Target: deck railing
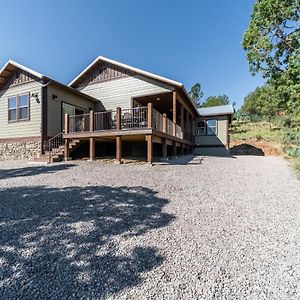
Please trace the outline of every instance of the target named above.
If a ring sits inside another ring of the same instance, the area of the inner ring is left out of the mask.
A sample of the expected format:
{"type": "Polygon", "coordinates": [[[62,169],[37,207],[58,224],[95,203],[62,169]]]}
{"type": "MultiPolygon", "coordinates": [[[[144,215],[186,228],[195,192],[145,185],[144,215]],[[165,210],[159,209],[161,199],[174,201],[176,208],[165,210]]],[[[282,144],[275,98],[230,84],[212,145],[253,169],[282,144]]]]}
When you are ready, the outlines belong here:
{"type": "Polygon", "coordinates": [[[97,112],[93,114],[94,126],[94,131],[108,130],[115,129],[116,129],[117,124],[116,115],[116,111],[106,111],[104,112],[97,112]]]}
{"type": "MultiPolygon", "coordinates": [[[[184,135],[182,129],[179,125],[168,119],[166,115],[159,112],[150,104],[146,107],[138,107],[127,109],[118,108],[114,111],[96,112],[91,111],[89,114],[71,116],[65,115],[65,123],[68,129],[65,133],[90,132],[112,130],[126,130],[142,128],[151,128],[156,130],[178,138],[183,139],[184,135]]],[[[54,144],[61,137],[56,137],[54,144]]],[[[62,144],[61,140],[58,144],[62,144]]]]}
{"type": "Polygon", "coordinates": [[[137,108],[125,109],[121,110],[121,129],[141,128],[145,128],[148,126],[147,117],[147,107],[135,107],[137,108]]]}
{"type": "Polygon", "coordinates": [[[69,132],[73,132],[71,133],[78,132],[83,132],[90,131],[90,114],[81,114],[83,115],[78,115],[70,116],[69,119],[69,132]]]}

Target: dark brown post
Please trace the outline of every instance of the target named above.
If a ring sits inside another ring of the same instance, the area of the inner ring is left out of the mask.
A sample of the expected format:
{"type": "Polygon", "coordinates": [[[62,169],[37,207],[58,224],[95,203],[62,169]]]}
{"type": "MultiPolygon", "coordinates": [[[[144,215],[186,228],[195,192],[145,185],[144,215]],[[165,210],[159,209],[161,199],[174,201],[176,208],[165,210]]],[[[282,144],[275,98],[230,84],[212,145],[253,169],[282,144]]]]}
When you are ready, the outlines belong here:
{"type": "Polygon", "coordinates": [[[184,126],[185,128],[184,124],[185,118],[185,112],[184,107],[185,106],[181,105],[181,120],[180,124],[182,132],[181,138],[183,138],[181,139],[185,138],[184,133],[184,126]]]}
{"type": "Polygon", "coordinates": [[[90,112],[90,123],[89,121],[90,125],[90,132],[93,132],[94,130],[94,113],[92,109],[90,112]]]}
{"type": "Polygon", "coordinates": [[[162,144],[162,155],[163,159],[166,159],[167,157],[167,140],[168,139],[164,138],[162,144]]]}
{"type": "Polygon", "coordinates": [[[119,107],[117,107],[116,114],[116,128],[117,130],[121,130],[121,108],[119,107]]]}
{"type": "Polygon", "coordinates": [[[89,142],[90,145],[89,146],[90,154],[89,152],[90,158],[90,160],[94,160],[95,158],[95,142],[94,138],[90,138],[89,140],[90,144],[89,142]]]}
{"type": "Polygon", "coordinates": [[[166,133],[167,133],[167,116],[164,112],[163,117],[163,132],[166,133]]]}
{"type": "Polygon", "coordinates": [[[177,156],[177,152],[176,143],[177,142],[173,141],[172,154],[175,158],[177,156]]]}
{"type": "Polygon", "coordinates": [[[64,160],[67,161],[69,160],[69,140],[67,139],[65,139],[64,144],[64,160]]]}
{"type": "Polygon", "coordinates": [[[64,125],[64,133],[67,133],[65,134],[69,133],[69,115],[67,114],[65,114],[64,125]]]}
{"type": "Polygon", "coordinates": [[[148,103],[148,110],[147,114],[148,112],[147,118],[148,124],[148,128],[152,128],[153,126],[153,105],[152,103],[148,103]]]}
{"type": "Polygon", "coordinates": [[[117,162],[121,163],[122,155],[122,141],[120,136],[117,136],[116,139],[116,158],[117,162]]]}
{"type": "Polygon", "coordinates": [[[147,162],[152,163],[153,161],[153,137],[152,135],[148,135],[147,138],[147,162]]]}
{"type": "Polygon", "coordinates": [[[177,124],[176,118],[177,114],[176,105],[177,99],[176,101],[177,96],[176,92],[173,92],[173,110],[172,108],[173,114],[173,136],[176,136],[176,122],[177,124]]]}

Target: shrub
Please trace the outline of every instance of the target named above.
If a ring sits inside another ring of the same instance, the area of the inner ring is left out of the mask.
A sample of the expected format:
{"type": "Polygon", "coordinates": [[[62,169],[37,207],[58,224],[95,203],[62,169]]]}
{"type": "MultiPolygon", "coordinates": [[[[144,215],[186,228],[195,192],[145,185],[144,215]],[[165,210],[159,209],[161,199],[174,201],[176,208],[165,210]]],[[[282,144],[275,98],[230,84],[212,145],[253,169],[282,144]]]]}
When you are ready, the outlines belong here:
{"type": "Polygon", "coordinates": [[[263,138],[261,134],[256,134],[256,139],[257,141],[261,141],[263,138]]]}

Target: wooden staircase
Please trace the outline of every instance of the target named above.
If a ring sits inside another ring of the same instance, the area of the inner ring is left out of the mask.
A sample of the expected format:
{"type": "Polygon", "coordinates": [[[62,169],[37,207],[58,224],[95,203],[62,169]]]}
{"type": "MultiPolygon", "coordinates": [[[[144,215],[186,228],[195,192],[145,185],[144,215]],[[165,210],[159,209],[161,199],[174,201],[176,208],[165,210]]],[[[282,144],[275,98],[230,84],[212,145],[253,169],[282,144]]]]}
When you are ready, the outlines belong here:
{"type": "MultiPolygon", "coordinates": [[[[60,162],[64,160],[64,158],[65,150],[64,145],[59,145],[58,147],[54,148],[53,147],[51,151],[44,151],[46,152],[33,160],[35,161],[51,163],[56,162],[60,162]]],[[[77,139],[74,139],[69,142],[69,153],[70,153],[75,150],[80,146],[81,142],[81,141],[77,139]]]]}

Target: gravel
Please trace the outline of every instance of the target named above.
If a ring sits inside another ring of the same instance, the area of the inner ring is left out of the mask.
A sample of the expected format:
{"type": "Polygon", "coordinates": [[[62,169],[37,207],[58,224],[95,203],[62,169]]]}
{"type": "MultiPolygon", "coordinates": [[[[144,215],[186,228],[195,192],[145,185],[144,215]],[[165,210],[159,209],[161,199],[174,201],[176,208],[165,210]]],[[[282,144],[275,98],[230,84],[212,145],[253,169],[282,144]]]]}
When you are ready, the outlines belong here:
{"type": "Polygon", "coordinates": [[[279,157],[262,157],[242,156],[234,158],[220,158],[212,157],[198,158],[186,164],[190,157],[186,157],[168,164],[134,164],[118,165],[100,162],[80,161],[43,166],[29,165],[24,162],[0,162],[0,299],[7,299],[208,299],[300,299],[300,183],[286,161],[279,157]]]}

